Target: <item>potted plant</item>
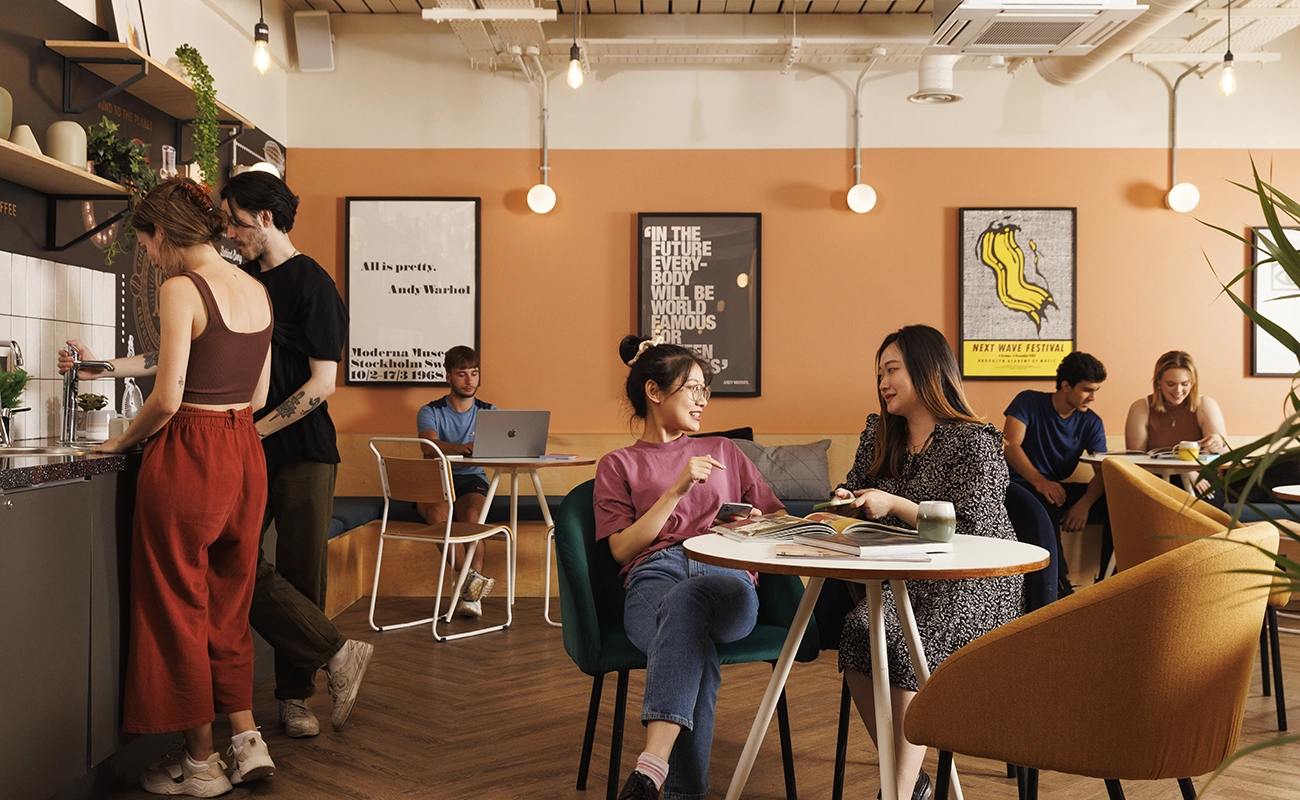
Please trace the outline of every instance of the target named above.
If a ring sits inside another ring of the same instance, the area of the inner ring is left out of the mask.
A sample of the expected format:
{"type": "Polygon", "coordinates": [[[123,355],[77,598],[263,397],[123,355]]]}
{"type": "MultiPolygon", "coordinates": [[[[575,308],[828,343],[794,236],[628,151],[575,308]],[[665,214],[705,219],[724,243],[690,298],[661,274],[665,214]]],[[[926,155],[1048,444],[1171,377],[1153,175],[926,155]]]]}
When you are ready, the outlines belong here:
{"type": "Polygon", "coordinates": [[[19,405],[23,391],[29,379],[29,375],[21,367],[10,371],[0,370],[0,443],[6,444],[11,442],[11,425],[12,415],[20,411],[19,405]]]}
{"type": "Polygon", "coordinates": [[[123,214],[120,236],[113,239],[104,250],[105,263],[111,266],[115,258],[128,250],[121,242],[133,243],[134,229],[131,222],[134,201],[157,184],[156,175],[148,163],[149,145],[137,139],[129,139],[123,135],[118,124],[105,117],[99,123],[88,126],[87,155],[94,164],[96,173],[105,178],[119,182],[128,190],[127,207],[123,214]]]}
{"type": "Polygon", "coordinates": [[[196,107],[193,128],[194,161],[200,166],[204,182],[214,186],[219,173],[217,152],[220,145],[218,126],[218,112],[213,78],[200,53],[196,48],[186,43],[178,47],[175,52],[194,90],[196,107]]]}
{"type": "Polygon", "coordinates": [[[87,439],[97,439],[102,440],[108,438],[108,422],[111,412],[107,409],[108,399],[103,395],[92,393],[82,393],[77,396],[77,404],[80,410],[78,417],[80,421],[76,427],[80,430],[84,430],[87,439]]]}

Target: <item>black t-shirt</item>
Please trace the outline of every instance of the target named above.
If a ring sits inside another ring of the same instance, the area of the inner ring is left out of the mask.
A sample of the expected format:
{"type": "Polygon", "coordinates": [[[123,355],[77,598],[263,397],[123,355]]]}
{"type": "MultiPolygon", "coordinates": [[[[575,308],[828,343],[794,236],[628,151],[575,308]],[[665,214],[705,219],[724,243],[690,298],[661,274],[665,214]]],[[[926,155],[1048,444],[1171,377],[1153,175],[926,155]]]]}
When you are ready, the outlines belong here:
{"type": "MultiPolygon", "coordinates": [[[[241,268],[265,285],[271,299],[275,317],[271,351],[271,373],[267,404],[254,417],[259,420],[273,412],[311,378],[310,359],[340,362],[347,335],[348,315],[333,279],[310,257],[298,253],[273,269],[262,271],[257,261],[244,264],[241,268]]],[[[314,411],[264,439],[263,443],[268,465],[278,465],[314,461],[333,464],[341,461],[336,444],[336,433],[325,401],[314,411]]]]}

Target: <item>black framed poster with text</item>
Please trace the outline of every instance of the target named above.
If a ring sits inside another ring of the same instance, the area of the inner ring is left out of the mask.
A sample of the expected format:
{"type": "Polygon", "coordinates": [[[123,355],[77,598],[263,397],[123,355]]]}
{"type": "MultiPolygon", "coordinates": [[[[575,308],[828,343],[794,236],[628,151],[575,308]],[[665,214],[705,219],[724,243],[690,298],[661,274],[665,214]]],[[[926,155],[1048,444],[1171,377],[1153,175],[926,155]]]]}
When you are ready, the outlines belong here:
{"type": "Polygon", "coordinates": [[[702,213],[696,214],[644,213],[638,214],[638,287],[639,333],[644,336],[662,335],[665,341],[692,349],[713,367],[712,393],[716,396],[761,396],[760,284],[761,278],[761,213],[702,213]]]}
{"type": "Polygon", "coordinates": [[[443,361],[447,350],[457,345],[479,346],[480,198],[348,197],[346,201],[346,297],[350,319],[345,364],[347,385],[447,385],[443,361]]]}

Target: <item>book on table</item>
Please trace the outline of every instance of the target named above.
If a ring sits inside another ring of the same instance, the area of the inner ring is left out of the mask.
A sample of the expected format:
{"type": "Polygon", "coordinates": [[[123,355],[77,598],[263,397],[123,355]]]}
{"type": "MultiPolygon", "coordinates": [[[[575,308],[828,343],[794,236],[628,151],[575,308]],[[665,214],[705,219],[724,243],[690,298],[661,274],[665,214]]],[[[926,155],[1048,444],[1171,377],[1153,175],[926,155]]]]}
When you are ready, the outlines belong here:
{"type": "Polygon", "coordinates": [[[951,543],[941,543],[923,539],[911,530],[873,521],[867,521],[825,512],[816,512],[803,518],[784,514],[769,514],[715,525],[709,530],[735,541],[792,542],[859,556],[870,553],[879,555],[912,553],[951,552],[951,543]]]}

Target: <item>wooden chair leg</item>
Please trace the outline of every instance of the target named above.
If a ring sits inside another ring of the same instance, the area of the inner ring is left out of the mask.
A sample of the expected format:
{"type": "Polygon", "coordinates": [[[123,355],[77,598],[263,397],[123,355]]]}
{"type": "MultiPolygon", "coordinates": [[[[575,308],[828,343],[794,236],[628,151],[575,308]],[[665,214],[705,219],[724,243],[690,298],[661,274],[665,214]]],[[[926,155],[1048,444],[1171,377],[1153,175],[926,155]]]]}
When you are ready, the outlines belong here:
{"type": "Polygon", "coordinates": [[[1278,731],[1288,731],[1282,670],[1279,642],[1279,635],[1277,617],[1277,609],[1270,606],[1266,612],[1266,617],[1270,638],[1273,671],[1278,731]]]}
{"type": "Polygon", "coordinates": [[[1191,778],[1180,778],[1178,782],[1182,795],[1183,800],[1196,800],[1197,795],[1193,782],[1191,778]]]}
{"type": "Polygon", "coordinates": [[[1271,695],[1271,690],[1269,648],[1269,640],[1268,635],[1269,629],[1267,612],[1266,608],[1266,615],[1261,625],[1260,638],[1260,654],[1262,689],[1262,694],[1266,697],[1271,695]]]}
{"type": "Polygon", "coordinates": [[[576,789],[585,791],[589,768],[603,686],[604,674],[594,676],[584,737],[577,780],[576,789]]]}
{"type": "Polygon", "coordinates": [[[1110,800],[1125,800],[1125,796],[1121,784],[1119,780],[1110,779],[1106,779],[1105,783],[1110,800]]]}
{"type": "Polygon", "coordinates": [[[607,786],[607,800],[616,800],[619,789],[622,744],[626,710],[628,688],[629,672],[625,670],[618,673],[618,678],[611,745],[610,764],[607,786]]]}
{"type": "Polygon", "coordinates": [[[784,688],[777,702],[777,712],[782,753],[782,758],[787,800],[797,800],[797,793],[788,708],[784,688]]]}
{"type": "Polygon", "coordinates": [[[948,800],[949,790],[951,781],[952,763],[953,755],[951,751],[940,750],[939,753],[935,787],[933,796],[934,800],[948,800]]]}
{"type": "Polygon", "coordinates": [[[847,681],[842,681],[842,689],[838,723],[833,782],[832,800],[843,800],[843,788],[846,765],[848,732],[851,703],[851,696],[847,681]]]}

